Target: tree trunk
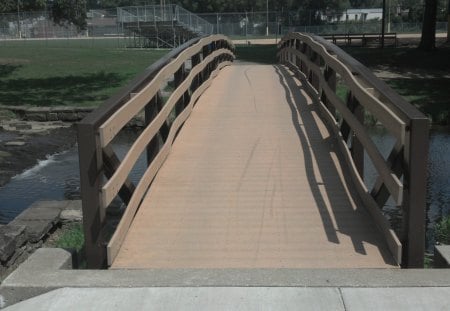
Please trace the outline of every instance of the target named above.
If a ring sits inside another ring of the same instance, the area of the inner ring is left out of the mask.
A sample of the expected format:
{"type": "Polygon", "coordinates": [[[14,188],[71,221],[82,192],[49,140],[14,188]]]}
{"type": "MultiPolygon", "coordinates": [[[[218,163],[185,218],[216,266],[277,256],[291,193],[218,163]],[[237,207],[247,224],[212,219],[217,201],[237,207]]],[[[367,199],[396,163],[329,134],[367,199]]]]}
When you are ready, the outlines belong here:
{"type": "Polygon", "coordinates": [[[437,0],[425,0],[425,9],[423,21],[421,43],[420,41],[419,48],[423,50],[430,51],[434,49],[435,47],[436,24],[437,4],[437,0]]]}
{"type": "Polygon", "coordinates": [[[450,0],[448,0],[447,11],[447,23],[448,21],[447,28],[447,42],[450,42],[450,0]]]}

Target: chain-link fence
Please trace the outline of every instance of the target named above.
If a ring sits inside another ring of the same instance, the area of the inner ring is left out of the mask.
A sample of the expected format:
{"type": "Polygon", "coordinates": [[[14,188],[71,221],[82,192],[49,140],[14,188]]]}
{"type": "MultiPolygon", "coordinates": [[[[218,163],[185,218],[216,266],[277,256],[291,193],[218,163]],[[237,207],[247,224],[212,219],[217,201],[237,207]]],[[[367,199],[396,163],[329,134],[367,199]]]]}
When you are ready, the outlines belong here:
{"type": "Polygon", "coordinates": [[[54,38],[98,37],[111,36],[116,36],[121,34],[118,29],[117,16],[117,9],[112,9],[108,10],[92,10],[88,13],[87,24],[87,29],[79,32],[76,27],[70,24],[61,26],[56,24],[51,20],[49,12],[45,11],[27,12],[20,12],[12,14],[0,14],[0,39],[31,39],[54,38]]]}
{"type": "MultiPolygon", "coordinates": [[[[321,34],[331,34],[364,33],[381,33],[381,21],[372,21],[374,22],[356,23],[346,23],[332,24],[313,26],[300,26],[282,27],[282,33],[285,34],[294,31],[321,34]]],[[[391,32],[400,34],[415,33],[421,33],[422,29],[422,23],[392,23],[384,29],[387,32],[391,32]]],[[[436,31],[439,33],[443,33],[447,31],[447,22],[438,22],[436,25],[436,31]]]]}
{"type": "Polygon", "coordinates": [[[50,21],[48,12],[43,11],[39,12],[20,12],[13,14],[0,14],[0,39],[16,39],[39,38],[56,38],[73,37],[78,35],[75,27],[71,25],[64,27],[55,25],[50,21]]]}
{"type": "MultiPolygon", "coordinates": [[[[319,34],[356,33],[381,33],[381,23],[380,19],[351,21],[345,21],[330,23],[326,23],[319,25],[296,25],[290,17],[294,15],[289,12],[282,13],[273,11],[267,12],[246,12],[224,13],[217,13],[197,14],[213,25],[215,33],[221,33],[234,38],[251,38],[269,36],[271,37],[284,35],[292,31],[296,31],[319,34]]],[[[399,22],[395,23],[386,23],[386,32],[409,33],[421,33],[422,27],[422,23],[408,23],[399,22]]],[[[438,22],[436,28],[437,32],[447,32],[447,22],[438,22]]]]}
{"type": "MultiPolygon", "coordinates": [[[[63,26],[55,25],[51,20],[48,12],[20,12],[12,14],[0,14],[0,44],[5,44],[8,40],[12,41],[41,40],[48,44],[57,44],[49,41],[58,41],[62,45],[71,45],[92,46],[96,45],[122,47],[126,46],[125,39],[126,33],[123,27],[123,21],[127,19],[134,19],[138,21],[145,17],[147,22],[153,19],[157,19],[165,14],[173,17],[177,16],[181,22],[196,29],[203,33],[221,33],[236,39],[248,39],[268,36],[273,37],[280,36],[292,31],[297,31],[320,34],[347,33],[381,33],[381,21],[377,20],[355,21],[344,21],[319,25],[298,25],[290,16],[294,16],[294,12],[248,12],[193,14],[181,8],[174,10],[172,6],[167,6],[167,10],[159,12],[157,6],[143,6],[141,7],[129,7],[126,11],[124,8],[103,10],[92,10],[88,12],[87,30],[79,32],[74,25],[63,26]],[[52,40],[64,38],[68,40],[52,40]],[[72,41],[80,41],[76,43],[72,41]]],[[[385,31],[401,33],[421,33],[421,23],[390,23],[385,31]]],[[[437,27],[437,32],[447,32],[447,22],[438,22],[437,27]]]]}
{"type": "Polygon", "coordinates": [[[200,16],[214,26],[214,33],[221,33],[231,37],[259,36],[274,35],[281,32],[281,28],[277,25],[281,25],[278,12],[268,11],[270,12],[246,12],[224,13],[217,13],[197,14],[200,16]]]}

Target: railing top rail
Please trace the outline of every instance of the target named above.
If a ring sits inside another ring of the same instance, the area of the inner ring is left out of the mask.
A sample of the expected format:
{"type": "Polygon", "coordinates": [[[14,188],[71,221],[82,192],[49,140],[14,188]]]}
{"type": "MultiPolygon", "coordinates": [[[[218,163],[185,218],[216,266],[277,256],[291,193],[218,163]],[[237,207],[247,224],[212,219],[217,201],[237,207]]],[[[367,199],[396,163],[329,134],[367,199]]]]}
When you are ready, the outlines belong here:
{"type": "Polygon", "coordinates": [[[105,121],[124,104],[130,99],[131,93],[135,93],[141,89],[163,68],[174,58],[175,58],[187,48],[196,43],[206,36],[201,36],[191,40],[170,51],[170,52],[147,68],[147,69],[135,78],[127,85],[120,90],[119,92],[108,99],[98,108],[83,119],[79,124],[84,125],[90,125],[97,128],[105,121]]]}
{"type": "Polygon", "coordinates": [[[409,103],[401,96],[397,93],[383,81],[374,75],[371,70],[337,46],[319,36],[311,34],[306,35],[298,33],[290,33],[280,40],[280,44],[287,40],[294,39],[311,38],[318,44],[322,45],[331,54],[336,56],[338,60],[348,67],[354,76],[356,76],[360,79],[364,80],[366,85],[371,87],[379,93],[383,99],[384,103],[389,104],[389,106],[402,120],[407,121],[413,119],[427,119],[427,117],[415,107],[409,103]]]}

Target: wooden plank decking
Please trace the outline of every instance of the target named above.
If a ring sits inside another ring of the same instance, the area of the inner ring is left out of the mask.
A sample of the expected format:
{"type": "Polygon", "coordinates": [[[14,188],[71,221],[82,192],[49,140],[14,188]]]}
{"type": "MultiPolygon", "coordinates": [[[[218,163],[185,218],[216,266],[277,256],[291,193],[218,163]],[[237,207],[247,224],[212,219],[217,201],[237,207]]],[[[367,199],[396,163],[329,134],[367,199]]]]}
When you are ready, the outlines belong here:
{"type": "Polygon", "coordinates": [[[397,267],[386,246],[360,201],[349,187],[328,131],[318,116],[309,98],[299,84],[284,67],[248,64],[236,64],[222,70],[211,86],[202,96],[176,139],[171,153],[156,177],[111,268],[115,269],[164,268],[322,268],[359,267],[374,268],[397,267]]]}

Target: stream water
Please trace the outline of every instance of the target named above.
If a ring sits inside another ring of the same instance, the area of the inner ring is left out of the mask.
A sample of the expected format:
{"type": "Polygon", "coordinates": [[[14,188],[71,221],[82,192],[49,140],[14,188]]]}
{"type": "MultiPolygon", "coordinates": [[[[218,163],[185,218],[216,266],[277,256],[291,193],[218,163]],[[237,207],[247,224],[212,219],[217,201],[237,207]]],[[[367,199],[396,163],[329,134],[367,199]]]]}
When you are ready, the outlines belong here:
{"type": "MultiPolygon", "coordinates": [[[[78,147],[75,146],[65,152],[49,156],[44,160],[39,161],[37,165],[30,169],[12,178],[9,183],[0,188],[0,224],[5,224],[13,219],[25,209],[36,201],[41,200],[71,200],[80,198],[78,147]]],[[[135,139],[137,133],[130,131],[125,131],[116,137],[113,143],[113,148],[119,158],[123,157],[135,139]]],[[[145,161],[142,156],[136,164],[131,173],[130,177],[133,182],[137,182],[140,178],[145,168],[145,161]]]]}
{"type": "MultiPolygon", "coordinates": [[[[7,223],[34,202],[40,200],[54,200],[79,199],[79,173],[77,147],[73,147],[68,151],[50,156],[45,160],[41,161],[34,167],[13,178],[10,182],[0,189],[0,224],[7,223]]],[[[430,138],[428,169],[427,192],[427,248],[430,252],[434,243],[433,229],[434,225],[442,216],[449,215],[450,211],[450,130],[442,128],[431,129],[430,138]]],[[[374,141],[385,156],[394,145],[394,140],[382,130],[372,129],[371,134],[374,141]]],[[[114,149],[121,158],[130,146],[130,137],[136,135],[130,131],[118,137],[114,144],[114,149]]],[[[133,169],[131,178],[135,183],[142,175],[145,165],[145,161],[142,157],[133,169]]],[[[374,184],[375,172],[370,165],[366,165],[366,184],[374,184]]],[[[386,208],[388,214],[395,222],[395,217],[398,210],[393,202],[388,201],[386,208]]],[[[365,163],[370,163],[367,157],[365,163]]]]}
{"type": "MultiPolygon", "coordinates": [[[[426,224],[427,228],[426,245],[427,251],[432,252],[434,243],[434,226],[441,218],[450,214],[450,129],[443,127],[435,127],[430,130],[429,146],[428,163],[427,168],[428,172],[427,185],[427,215],[426,224]]],[[[385,158],[387,157],[395,143],[394,138],[387,133],[384,129],[376,128],[371,128],[370,132],[372,139],[385,158]]],[[[390,198],[384,208],[385,215],[389,218],[393,227],[400,226],[401,214],[394,201],[390,198]]],[[[369,190],[375,181],[376,175],[375,171],[366,153],[365,160],[365,182],[369,190]]]]}

